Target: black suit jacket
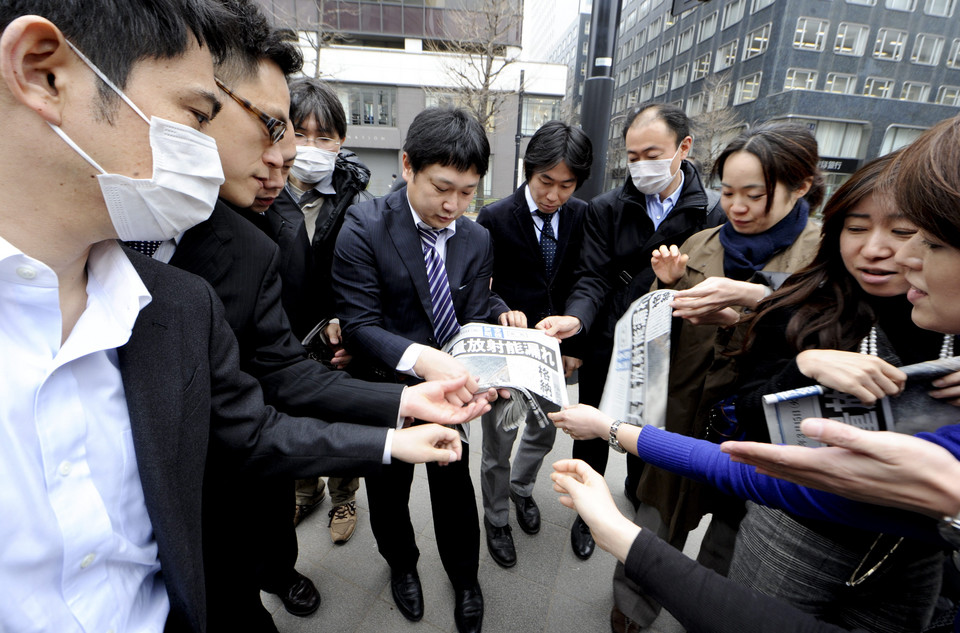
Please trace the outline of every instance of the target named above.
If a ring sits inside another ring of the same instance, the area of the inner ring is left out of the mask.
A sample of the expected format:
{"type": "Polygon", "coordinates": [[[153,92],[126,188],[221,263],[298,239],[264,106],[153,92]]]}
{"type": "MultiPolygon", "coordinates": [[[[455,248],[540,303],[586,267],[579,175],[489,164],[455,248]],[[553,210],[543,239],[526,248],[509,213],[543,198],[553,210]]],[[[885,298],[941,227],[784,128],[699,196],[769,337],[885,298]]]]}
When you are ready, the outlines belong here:
{"type": "Polygon", "coordinates": [[[279,273],[280,253],[275,243],[223,201],[219,201],[209,219],[187,231],[180,242],[170,264],[201,276],[211,284],[226,308],[226,316],[240,345],[240,367],[260,381],[267,402],[290,414],[325,418],[330,420],[394,426],[398,418],[401,387],[360,381],[308,358],[303,347],[292,333],[281,302],[282,287],[279,273]]]}
{"type": "Polygon", "coordinates": [[[330,425],[314,419],[288,417],[264,405],[258,382],[240,372],[237,342],[224,319],[223,305],[208,284],[195,276],[131,252],[129,256],[153,299],[140,313],[127,344],[118,349],[118,359],[129,411],[138,468],[148,511],[158,545],[159,557],[171,608],[166,632],[205,631],[206,614],[201,526],[202,487],[207,470],[221,465],[259,475],[312,476],[322,473],[379,473],[386,428],[330,425]]]}
{"type": "MultiPolygon", "coordinates": [[[[345,339],[352,349],[379,363],[381,369],[393,372],[411,342],[439,347],[434,335],[432,307],[421,242],[406,196],[406,189],[385,196],[350,207],[336,244],[332,273],[337,309],[345,339]]],[[[456,221],[456,232],[446,243],[445,267],[458,320],[461,324],[487,321],[491,312],[501,313],[508,309],[499,301],[499,310],[491,310],[490,281],[493,263],[493,253],[489,232],[471,220],[462,217],[456,221]]]]}
{"type": "MultiPolygon", "coordinates": [[[[574,271],[579,261],[583,232],[583,221],[588,204],[584,201],[571,197],[558,212],[557,250],[551,275],[547,276],[537,231],[527,203],[524,184],[512,196],[500,200],[481,209],[476,222],[490,231],[494,249],[493,291],[512,309],[524,312],[531,327],[547,316],[562,313],[568,296],[575,280],[574,271]]],[[[561,344],[564,354],[576,355],[573,351],[578,337],[566,340],[561,344]]]]}

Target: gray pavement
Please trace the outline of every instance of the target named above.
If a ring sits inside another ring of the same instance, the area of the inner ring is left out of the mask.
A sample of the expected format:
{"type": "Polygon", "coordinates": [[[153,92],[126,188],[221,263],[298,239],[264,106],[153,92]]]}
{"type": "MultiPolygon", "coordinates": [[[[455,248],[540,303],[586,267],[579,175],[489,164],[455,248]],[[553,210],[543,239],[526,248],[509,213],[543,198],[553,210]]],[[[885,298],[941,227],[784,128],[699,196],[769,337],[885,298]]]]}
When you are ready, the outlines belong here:
{"type": "MultiPolygon", "coordinates": [[[[391,633],[397,631],[424,633],[455,632],[452,588],[442,568],[435,542],[425,467],[417,465],[411,497],[411,513],[421,555],[418,567],[425,598],[425,614],[421,623],[408,622],[396,609],[389,587],[389,569],[378,552],[370,526],[366,493],[363,484],[358,492],[358,527],[352,539],[344,545],[332,545],[327,527],[328,499],[297,528],[300,551],[297,569],[317,583],[323,599],[320,609],[310,617],[300,618],[288,615],[277,596],[262,594],[264,605],[270,610],[281,633],[319,632],[340,633],[391,633]]],[[[542,631],[552,633],[608,633],[612,598],[611,581],[615,560],[599,548],[589,560],[581,561],[573,554],[569,540],[569,529],[575,514],[560,504],[549,480],[550,463],[570,456],[572,439],[559,432],[553,451],[547,456],[533,495],[542,511],[541,533],[529,537],[518,528],[511,503],[511,520],[518,558],[515,568],[503,569],[494,562],[487,551],[482,528],[479,579],[485,600],[483,629],[486,633],[542,631]]],[[[624,457],[611,453],[605,477],[622,512],[633,512],[622,491],[626,468],[624,457]]],[[[479,484],[481,426],[472,424],[469,457],[479,511],[482,518],[479,484]]],[[[684,629],[665,611],[648,630],[652,633],[681,633],[684,629]]],[[[687,549],[697,551],[706,520],[688,541],[687,549]]],[[[572,402],[576,401],[576,386],[571,388],[572,402]]]]}

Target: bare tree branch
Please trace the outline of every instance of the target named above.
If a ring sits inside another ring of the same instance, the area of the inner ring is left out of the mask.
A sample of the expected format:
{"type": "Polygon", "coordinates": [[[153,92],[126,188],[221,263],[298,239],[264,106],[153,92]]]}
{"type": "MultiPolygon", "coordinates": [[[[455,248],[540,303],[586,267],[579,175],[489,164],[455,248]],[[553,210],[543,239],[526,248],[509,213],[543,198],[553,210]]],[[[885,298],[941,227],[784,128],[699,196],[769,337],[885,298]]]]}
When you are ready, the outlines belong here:
{"type": "Polygon", "coordinates": [[[744,125],[741,119],[729,104],[731,82],[729,73],[708,75],[704,80],[704,106],[702,111],[691,119],[695,141],[692,154],[698,162],[703,175],[706,179],[712,171],[715,162],[722,150],[744,125]]]}

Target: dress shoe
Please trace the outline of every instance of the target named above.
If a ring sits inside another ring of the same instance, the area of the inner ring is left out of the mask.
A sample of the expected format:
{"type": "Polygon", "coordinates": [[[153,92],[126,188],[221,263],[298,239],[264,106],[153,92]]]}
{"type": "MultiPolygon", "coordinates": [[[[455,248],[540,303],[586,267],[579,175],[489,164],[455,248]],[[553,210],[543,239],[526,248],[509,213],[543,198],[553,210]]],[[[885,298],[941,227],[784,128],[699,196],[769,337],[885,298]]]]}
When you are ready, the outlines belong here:
{"type": "Polygon", "coordinates": [[[281,600],[285,608],[290,614],[301,617],[309,615],[317,611],[321,603],[321,596],[313,582],[305,576],[294,571],[295,579],[289,586],[279,591],[269,591],[275,593],[281,600]]]}
{"type": "Polygon", "coordinates": [[[502,567],[507,568],[513,567],[516,563],[516,554],[515,547],[511,532],[511,527],[507,525],[500,527],[493,526],[484,516],[484,523],[486,534],[486,541],[489,553],[496,563],[502,567]]]}
{"type": "Polygon", "coordinates": [[[571,529],[571,542],[573,550],[576,556],[582,560],[586,560],[590,558],[595,548],[595,542],[589,528],[579,515],[578,515],[571,529]]]}
{"type": "Polygon", "coordinates": [[[477,633],[481,631],[484,607],[483,598],[479,584],[475,582],[471,588],[455,590],[455,605],[454,618],[458,633],[477,633]]]}
{"type": "Polygon", "coordinates": [[[511,491],[510,495],[515,504],[517,521],[522,530],[526,533],[532,535],[537,534],[540,529],[541,520],[539,507],[531,496],[522,496],[511,491]]]}
{"type": "Polygon", "coordinates": [[[394,600],[401,614],[410,621],[418,621],[422,619],[424,610],[423,594],[419,577],[416,571],[396,572],[391,569],[391,589],[394,600]]]}
{"type": "Polygon", "coordinates": [[[643,627],[638,623],[632,620],[615,606],[611,610],[610,622],[612,633],[640,633],[643,627]]]}

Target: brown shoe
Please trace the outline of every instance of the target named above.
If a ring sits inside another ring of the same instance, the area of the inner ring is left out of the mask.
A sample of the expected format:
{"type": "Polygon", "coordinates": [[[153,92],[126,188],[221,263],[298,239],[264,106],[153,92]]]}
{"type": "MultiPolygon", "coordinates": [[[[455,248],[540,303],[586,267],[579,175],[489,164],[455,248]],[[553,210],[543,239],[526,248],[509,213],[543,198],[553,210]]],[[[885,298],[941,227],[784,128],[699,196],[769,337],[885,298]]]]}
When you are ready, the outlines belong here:
{"type": "Polygon", "coordinates": [[[611,631],[614,633],[640,633],[643,627],[638,623],[633,621],[629,618],[615,606],[612,609],[610,617],[611,631]]]}
{"type": "Polygon", "coordinates": [[[334,544],[342,544],[347,542],[352,536],[355,530],[357,522],[356,511],[356,501],[350,502],[338,505],[331,509],[328,514],[329,518],[329,524],[331,538],[334,544]]]}

